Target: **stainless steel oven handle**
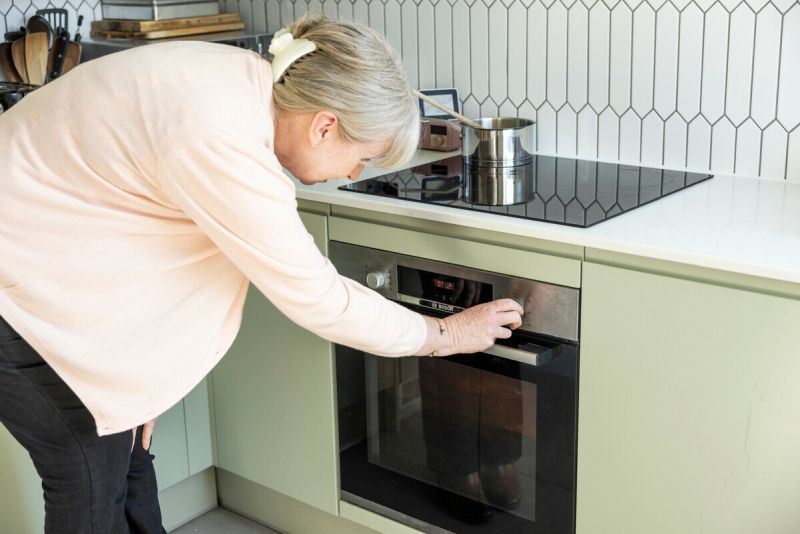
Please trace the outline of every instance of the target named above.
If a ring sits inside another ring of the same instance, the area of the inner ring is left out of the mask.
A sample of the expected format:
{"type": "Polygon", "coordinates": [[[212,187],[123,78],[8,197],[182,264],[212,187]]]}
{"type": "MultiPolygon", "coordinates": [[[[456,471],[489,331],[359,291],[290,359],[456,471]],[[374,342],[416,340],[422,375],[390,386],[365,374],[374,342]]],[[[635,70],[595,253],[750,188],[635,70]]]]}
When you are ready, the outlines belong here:
{"type": "Polygon", "coordinates": [[[505,359],[516,361],[527,365],[538,366],[546,363],[551,360],[551,351],[547,351],[543,353],[537,353],[496,344],[491,347],[481,352],[483,353],[505,359]]]}

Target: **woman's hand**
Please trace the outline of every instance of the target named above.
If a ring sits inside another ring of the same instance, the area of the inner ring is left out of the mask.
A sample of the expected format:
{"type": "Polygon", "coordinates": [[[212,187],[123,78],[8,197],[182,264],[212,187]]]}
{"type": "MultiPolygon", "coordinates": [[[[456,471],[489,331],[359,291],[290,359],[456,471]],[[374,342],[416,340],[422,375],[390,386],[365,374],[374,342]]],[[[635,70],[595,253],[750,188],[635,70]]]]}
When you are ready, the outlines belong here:
{"type": "Polygon", "coordinates": [[[142,446],[144,450],[149,451],[151,443],[152,435],[156,426],[157,418],[155,418],[145,423],[144,423],[142,431],[142,446]]]}
{"type": "Polygon", "coordinates": [[[511,331],[522,324],[523,307],[513,299],[501,299],[468,308],[461,312],[442,319],[425,317],[428,328],[428,338],[418,355],[446,356],[453,354],[479,352],[488,348],[499,338],[503,339],[511,337],[511,331]]]}

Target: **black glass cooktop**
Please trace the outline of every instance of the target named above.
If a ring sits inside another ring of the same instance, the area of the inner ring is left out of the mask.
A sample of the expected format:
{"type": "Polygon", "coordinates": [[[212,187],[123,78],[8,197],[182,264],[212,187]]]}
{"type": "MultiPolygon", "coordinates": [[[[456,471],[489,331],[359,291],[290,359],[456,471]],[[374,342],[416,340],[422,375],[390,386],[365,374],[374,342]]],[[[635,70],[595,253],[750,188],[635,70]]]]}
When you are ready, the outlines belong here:
{"type": "Polygon", "coordinates": [[[495,213],[500,215],[580,227],[589,227],[711,178],[711,175],[557,157],[536,155],[529,164],[502,170],[464,166],[462,157],[458,156],[342,186],[343,190],[477,211],[495,213]]]}

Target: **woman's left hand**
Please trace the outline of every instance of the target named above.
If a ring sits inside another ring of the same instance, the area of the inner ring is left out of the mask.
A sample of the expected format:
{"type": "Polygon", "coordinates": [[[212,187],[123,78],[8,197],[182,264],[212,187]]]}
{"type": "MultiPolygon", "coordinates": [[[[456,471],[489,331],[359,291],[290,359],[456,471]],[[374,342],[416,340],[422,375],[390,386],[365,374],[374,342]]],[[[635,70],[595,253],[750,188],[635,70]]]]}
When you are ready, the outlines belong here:
{"type": "Polygon", "coordinates": [[[144,449],[149,451],[152,435],[156,426],[157,418],[155,418],[145,423],[144,422],[142,433],[142,446],[144,449]]]}

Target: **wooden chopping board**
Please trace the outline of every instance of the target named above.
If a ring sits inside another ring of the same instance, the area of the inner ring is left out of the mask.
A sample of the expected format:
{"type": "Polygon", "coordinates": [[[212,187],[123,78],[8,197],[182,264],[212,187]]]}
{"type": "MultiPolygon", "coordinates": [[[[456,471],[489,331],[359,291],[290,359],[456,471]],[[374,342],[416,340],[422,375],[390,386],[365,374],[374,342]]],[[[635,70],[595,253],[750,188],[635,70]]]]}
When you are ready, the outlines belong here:
{"type": "Polygon", "coordinates": [[[117,38],[140,39],[156,39],[210,33],[238,30],[244,29],[244,22],[230,23],[188,27],[165,30],[138,32],[118,31],[99,31],[91,30],[91,38],[117,38]]]}
{"type": "Polygon", "coordinates": [[[115,31],[124,32],[136,32],[141,33],[176,29],[192,27],[200,27],[218,24],[238,23],[242,22],[241,13],[224,13],[222,14],[161,20],[131,20],[109,19],[94,21],[91,24],[91,32],[115,31]]]}

